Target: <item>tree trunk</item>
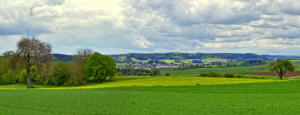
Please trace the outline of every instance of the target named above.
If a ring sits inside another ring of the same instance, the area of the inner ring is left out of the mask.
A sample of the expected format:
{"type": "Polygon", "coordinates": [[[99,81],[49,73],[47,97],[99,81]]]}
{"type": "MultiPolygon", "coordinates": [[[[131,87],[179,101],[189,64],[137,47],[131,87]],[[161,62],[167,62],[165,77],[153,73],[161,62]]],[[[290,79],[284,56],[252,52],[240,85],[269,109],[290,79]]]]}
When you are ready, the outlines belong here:
{"type": "Polygon", "coordinates": [[[281,71],[280,70],[279,75],[280,79],[282,80],[284,75],[285,74],[281,71]]]}
{"type": "Polygon", "coordinates": [[[27,76],[26,80],[27,78],[27,88],[31,88],[30,77],[30,65],[31,67],[30,62],[30,55],[27,55],[27,73],[26,78],[27,76]]]}
{"type": "Polygon", "coordinates": [[[31,88],[30,79],[29,72],[27,72],[27,88],[31,88]]]}

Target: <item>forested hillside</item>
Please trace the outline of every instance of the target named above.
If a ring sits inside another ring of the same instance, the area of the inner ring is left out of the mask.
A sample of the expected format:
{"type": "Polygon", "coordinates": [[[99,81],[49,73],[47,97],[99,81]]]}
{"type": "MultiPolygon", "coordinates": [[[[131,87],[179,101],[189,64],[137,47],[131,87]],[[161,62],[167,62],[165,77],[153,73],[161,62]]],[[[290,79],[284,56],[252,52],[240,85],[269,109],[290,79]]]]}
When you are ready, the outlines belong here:
{"type": "MultiPolygon", "coordinates": [[[[180,53],[174,52],[172,53],[133,53],[125,54],[113,55],[109,55],[112,57],[118,62],[126,62],[131,61],[132,58],[140,60],[160,60],[164,59],[175,60],[194,59],[214,58],[226,59],[235,60],[265,60],[284,59],[295,59],[300,58],[300,56],[277,55],[259,55],[251,53],[180,53]]],[[[72,55],[58,54],[54,54],[55,60],[64,61],[71,61],[73,57],[72,55]]]]}

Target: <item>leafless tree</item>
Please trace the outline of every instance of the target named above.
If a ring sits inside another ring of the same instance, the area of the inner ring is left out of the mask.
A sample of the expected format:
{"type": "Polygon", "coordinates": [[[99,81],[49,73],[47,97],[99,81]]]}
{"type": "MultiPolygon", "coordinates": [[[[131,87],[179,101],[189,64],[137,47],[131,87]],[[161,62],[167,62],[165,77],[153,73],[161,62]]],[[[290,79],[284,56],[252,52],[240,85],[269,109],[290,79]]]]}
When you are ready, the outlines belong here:
{"type": "MultiPolygon", "coordinates": [[[[18,49],[17,50],[17,54],[20,56],[24,63],[26,71],[27,72],[26,77],[27,87],[30,88],[31,88],[30,69],[32,66],[42,67],[43,63],[44,64],[51,66],[49,64],[52,59],[51,51],[52,47],[49,44],[42,42],[35,38],[25,37],[19,41],[17,45],[18,49]]],[[[40,68],[40,70],[45,70],[42,68],[40,68]]]]}
{"type": "Polygon", "coordinates": [[[86,79],[84,75],[84,66],[86,61],[88,57],[92,55],[93,51],[90,49],[79,49],[77,52],[77,53],[72,61],[72,73],[69,83],[77,85],[81,85],[86,83],[86,79]]]}

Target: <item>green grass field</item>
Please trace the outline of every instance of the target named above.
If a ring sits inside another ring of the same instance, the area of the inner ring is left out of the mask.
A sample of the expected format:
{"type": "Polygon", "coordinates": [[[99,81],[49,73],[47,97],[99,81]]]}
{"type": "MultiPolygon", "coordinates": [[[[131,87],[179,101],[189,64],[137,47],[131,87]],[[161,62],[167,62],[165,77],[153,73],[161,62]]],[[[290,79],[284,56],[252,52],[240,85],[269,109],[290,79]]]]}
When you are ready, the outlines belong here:
{"type": "Polygon", "coordinates": [[[222,72],[239,73],[245,73],[262,72],[268,72],[268,70],[267,65],[260,65],[256,66],[247,66],[235,67],[231,67],[215,68],[199,68],[195,69],[181,70],[162,70],[161,73],[163,74],[170,73],[172,75],[186,76],[187,75],[197,75],[202,72],[222,72]]]}
{"type": "Polygon", "coordinates": [[[208,63],[215,62],[227,62],[228,60],[227,59],[213,58],[206,58],[201,61],[208,63]]]}
{"type": "MultiPolygon", "coordinates": [[[[129,77],[125,76],[116,78],[114,81],[108,81],[100,84],[96,83],[84,86],[72,87],[67,87],[45,86],[35,85],[36,88],[30,89],[26,89],[25,84],[5,85],[0,85],[0,115],[18,114],[23,115],[32,115],[75,114],[90,115],[88,114],[131,115],[151,115],[170,114],[174,115],[201,114],[211,114],[224,115],[241,114],[245,115],[254,114],[272,115],[296,114],[300,113],[300,79],[293,79],[277,80],[277,77],[269,76],[264,79],[236,78],[228,78],[196,77],[201,72],[206,72],[210,71],[221,72],[246,73],[257,72],[264,72],[268,71],[266,64],[258,66],[251,66],[224,68],[204,68],[188,70],[172,71],[162,71],[162,74],[171,73],[172,76],[167,77],[165,76],[150,77],[132,76],[129,77]]],[[[296,60],[294,63],[298,63],[296,60]]]]}
{"type": "MultiPolygon", "coordinates": [[[[225,78],[210,78],[223,83],[215,84],[210,81],[204,80],[200,78],[198,82],[208,83],[210,84],[195,85],[194,77],[189,78],[187,77],[174,77],[140,78],[121,78],[119,81],[130,83],[136,80],[143,80],[141,84],[146,84],[150,83],[156,85],[158,81],[166,82],[170,83],[171,80],[183,80],[183,78],[188,78],[183,81],[187,85],[181,84],[173,86],[169,84],[164,86],[137,86],[102,88],[88,88],[68,90],[68,89],[61,90],[37,89],[26,90],[22,89],[16,90],[0,90],[0,114],[20,114],[24,115],[57,114],[110,114],[114,115],[119,114],[134,115],[147,114],[145,115],[160,114],[215,114],[280,114],[295,114],[300,113],[300,80],[285,80],[281,82],[278,82],[274,80],[257,80],[240,78],[238,81],[244,80],[246,81],[250,80],[251,82],[245,83],[241,82],[239,83],[231,84],[233,79],[225,78]]],[[[21,85],[19,86],[10,85],[5,87],[21,87],[21,85]]],[[[103,83],[107,84],[111,83],[103,83]]]]}

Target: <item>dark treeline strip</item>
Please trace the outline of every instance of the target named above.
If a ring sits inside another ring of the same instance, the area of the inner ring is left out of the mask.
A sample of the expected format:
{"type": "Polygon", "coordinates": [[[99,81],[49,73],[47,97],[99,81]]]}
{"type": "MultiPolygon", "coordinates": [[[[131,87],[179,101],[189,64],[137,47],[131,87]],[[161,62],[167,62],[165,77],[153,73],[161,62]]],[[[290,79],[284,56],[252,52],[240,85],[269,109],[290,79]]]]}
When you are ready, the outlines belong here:
{"type": "Polygon", "coordinates": [[[137,76],[155,76],[160,75],[160,70],[156,68],[150,69],[143,69],[139,68],[141,69],[129,68],[118,68],[117,71],[119,76],[122,75],[137,76]]]}

